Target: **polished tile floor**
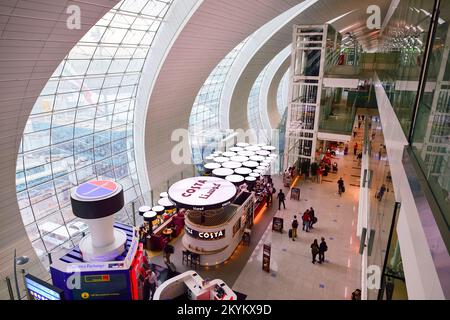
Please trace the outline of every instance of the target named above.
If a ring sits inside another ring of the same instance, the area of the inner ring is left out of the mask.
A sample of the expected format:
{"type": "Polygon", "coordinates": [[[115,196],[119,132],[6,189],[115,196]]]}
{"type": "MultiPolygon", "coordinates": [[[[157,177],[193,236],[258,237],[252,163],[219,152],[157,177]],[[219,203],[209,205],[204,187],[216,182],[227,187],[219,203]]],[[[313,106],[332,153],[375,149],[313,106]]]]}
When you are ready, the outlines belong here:
{"type": "Polygon", "coordinates": [[[332,173],[320,183],[299,181],[301,192],[300,201],[288,199],[286,205],[288,209],[279,211],[275,214],[284,219],[284,233],[273,232],[270,224],[237,280],[233,286],[234,290],[247,294],[247,299],[349,299],[353,290],[359,287],[361,279],[361,260],[358,252],[359,242],[356,236],[357,215],[359,188],[350,184],[356,184],[359,174],[353,155],[338,156],[336,160],[339,168],[337,175],[332,173]],[[318,222],[308,234],[299,228],[299,237],[295,242],[288,238],[288,231],[295,213],[300,220],[301,213],[310,207],[314,207],[318,222]],[[310,245],[315,238],[320,242],[320,237],[324,237],[329,248],[325,256],[326,260],[325,264],[312,264],[310,245]],[[263,244],[271,244],[271,273],[262,270],[262,256],[263,244]],[[337,181],[341,176],[346,183],[346,192],[340,197],[337,193],[337,181]]]}
{"type": "MultiPolygon", "coordinates": [[[[356,234],[361,169],[353,153],[353,145],[355,141],[362,146],[362,130],[358,130],[357,138],[351,141],[348,155],[338,155],[335,160],[338,164],[338,173],[331,173],[322,179],[322,183],[299,180],[296,185],[301,189],[300,201],[290,199],[289,189],[283,187],[281,178],[277,176],[273,177],[276,189],[283,188],[287,195],[286,210],[277,211],[279,205],[275,202],[273,207],[267,209],[257,221],[252,231],[252,241],[249,247],[240,245],[231,259],[225,264],[210,268],[201,268],[197,271],[203,277],[212,279],[221,278],[236,291],[246,294],[248,300],[265,299],[274,300],[281,299],[348,300],[355,289],[360,288],[361,278],[361,257],[358,252],[360,244],[356,234]],[[298,239],[294,242],[287,236],[294,214],[301,221],[301,214],[309,207],[314,207],[318,221],[314,229],[307,233],[301,230],[300,224],[298,239]],[[320,242],[321,237],[325,238],[329,249],[326,253],[326,260],[324,264],[312,264],[310,245],[315,238],[320,242]],[[263,244],[271,244],[271,269],[269,273],[262,270],[263,244]],[[284,218],[284,233],[272,232],[272,216],[278,216],[284,218]],[[341,177],[345,180],[346,191],[341,197],[337,193],[337,180],[341,177]]],[[[371,166],[376,168],[374,183],[376,189],[385,180],[379,177],[386,176],[388,162],[384,156],[380,161],[377,157],[378,148],[374,153],[371,166]]],[[[387,229],[388,221],[383,213],[386,206],[390,207],[394,201],[392,192],[386,194],[385,199],[379,205],[376,223],[383,225],[383,229],[387,229]]],[[[183,249],[180,238],[173,241],[175,252],[171,259],[180,273],[191,268],[181,264],[181,253],[183,249]]],[[[375,244],[374,252],[379,255],[378,259],[380,263],[385,245],[384,238],[375,244]]],[[[163,265],[161,255],[152,256],[152,262],[163,265]]],[[[383,141],[382,132],[378,131],[374,145],[383,141]]]]}

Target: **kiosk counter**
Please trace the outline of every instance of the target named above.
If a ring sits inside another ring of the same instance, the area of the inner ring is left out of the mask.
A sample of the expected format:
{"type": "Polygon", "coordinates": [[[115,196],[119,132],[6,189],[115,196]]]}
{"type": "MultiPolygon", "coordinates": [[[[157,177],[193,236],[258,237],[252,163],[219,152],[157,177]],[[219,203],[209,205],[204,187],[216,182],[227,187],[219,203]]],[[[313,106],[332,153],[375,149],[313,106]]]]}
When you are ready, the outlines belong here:
{"type": "MultiPolygon", "coordinates": [[[[53,284],[64,291],[65,299],[70,300],[94,300],[115,299],[119,300],[140,299],[143,285],[138,276],[144,258],[139,241],[137,228],[114,222],[114,214],[124,206],[122,185],[112,181],[93,180],[80,185],[71,191],[71,202],[74,215],[89,225],[90,233],[81,240],[79,244],[68,253],[57,259],[51,264],[50,269],[53,284]],[[78,277],[78,288],[73,288],[73,281],[78,277]]],[[[143,212],[149,208],[141,208],[143,212]]],[[[141,214],[145,216],[147,212],[141,214]]]]}
{"type": "Polygon", "coordinates": [[[245,228],[253,223],[253,209],[254,195],[249,192],[238,192],[234,184],[221,178],[203,177],[184,179],[176,183],[169,190],[169,197],[178,207],[188,209],[185,221],[185,233],[182,240],[183,246],[189,251],[200,255],[200,265],[204,266],[217,265],[227,260],[232,254],[242,239],[245,228]]]}
{"type": "Polygon", "coordinates": [[[221,280],[217,279],[210,281],[206,281],[194,271],[188,271],[166,281],[159,286],[155,292],[153,300],[171,300],[183,298],[186,298],[190,300],[237,300],[237,295],[232,291],[230,287],[221,280]]]}

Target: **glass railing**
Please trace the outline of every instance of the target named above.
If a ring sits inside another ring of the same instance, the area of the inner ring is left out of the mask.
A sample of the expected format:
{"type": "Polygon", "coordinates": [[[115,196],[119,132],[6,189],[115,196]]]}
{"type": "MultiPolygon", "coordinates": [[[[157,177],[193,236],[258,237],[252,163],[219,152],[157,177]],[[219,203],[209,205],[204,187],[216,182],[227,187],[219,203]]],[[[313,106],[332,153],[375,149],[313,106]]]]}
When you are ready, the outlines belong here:
{"type": "MultiPolygon", "coordinates": [[[[371,240],[370,255],[367,256],[367,264],[369,268],[375,268],[382,271],[388,247],[388,242],[395,206],[395,199],[390,170],[389,169],[387,153],[384,147],[384,140],[383,136],[379,134],[371,141],[371,131],[367,126],[365,132],[365,146],[369,160],[368,164],[369,166],[367,176],[369,177],[368,181],[369,193],[368,210],[369,214],[368,219],[368,229],[367,234],[372,236],[371,240]]],[[[373,287],[369,287],[367,291],[367,300],[376,300],[378,297],[380,282],[373,287]]],[[[372,124],[373,129],[378,126],[376,122],[372,124]]]]}
{"type": "MultiPolygon", "coordinates": [[[[43,256],[35,260],[30,260],[25,264],[16,267],[17,283],[21,300],[28,300],[27,293],[24,282],[24,276],[28,273],[33,275],[45,281],[50,283],[51,281],[49,270],[49,261],[66,253],[71,249],[59,248],[47,256],[43,256]]],[[[2,274],[0,284],[0,300],[7,300],[11,299],[18,300],[18,297],[15,279],[14,272],[13,270],[10,274],[2,274]]],[[[10,256],[10,263],[12,267],[14,263],[14,257],[10,256]]]]}

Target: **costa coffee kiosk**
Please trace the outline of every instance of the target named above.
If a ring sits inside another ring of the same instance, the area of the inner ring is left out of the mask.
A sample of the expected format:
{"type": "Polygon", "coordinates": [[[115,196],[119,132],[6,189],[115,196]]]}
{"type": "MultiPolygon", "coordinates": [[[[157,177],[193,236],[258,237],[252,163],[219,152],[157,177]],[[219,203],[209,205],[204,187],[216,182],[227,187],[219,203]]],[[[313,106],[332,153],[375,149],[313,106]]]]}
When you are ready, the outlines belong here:
{"type": "Polygon", "coordinates": [[[185,234],[182,239],[183,245],[189,251],[200,255],[200,265],[207,266],[219,264],[227,260],[232,254],[242,239],[245,228],[253,223],[253,209],[254,194],[247,192],[239,192],[235,185],[227,180],[215,177],[195,177],[180,181],[171,186],[168,192],[170,200],[175,203],[177,207],[187,209],[187,214],[185,220],[185,234]]]}

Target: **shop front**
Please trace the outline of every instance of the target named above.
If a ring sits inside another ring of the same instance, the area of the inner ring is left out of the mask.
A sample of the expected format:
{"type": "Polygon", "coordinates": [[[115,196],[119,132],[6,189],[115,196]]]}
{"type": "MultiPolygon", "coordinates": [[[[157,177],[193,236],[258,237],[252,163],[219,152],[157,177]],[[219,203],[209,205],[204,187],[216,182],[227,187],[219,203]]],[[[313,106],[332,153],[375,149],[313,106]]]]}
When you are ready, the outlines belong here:
{"type": "Polygon", "coordinates": [[[185,233],[182,240],[183,246],[191,253],[200,255],[200,265],[205,266],[217,265],[227,260],[232,254],[241,241],[245,230],[252,222],[254,197],[252,193],[238,190],[234,184],[227,180],[215,177],[196,177],[183,180],[176,183],[169,188],[169,198],[180,208],[186,209],[185,226],[185,233]]]}

